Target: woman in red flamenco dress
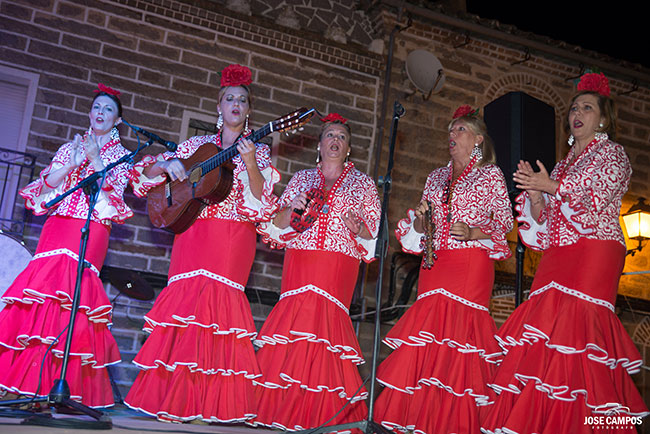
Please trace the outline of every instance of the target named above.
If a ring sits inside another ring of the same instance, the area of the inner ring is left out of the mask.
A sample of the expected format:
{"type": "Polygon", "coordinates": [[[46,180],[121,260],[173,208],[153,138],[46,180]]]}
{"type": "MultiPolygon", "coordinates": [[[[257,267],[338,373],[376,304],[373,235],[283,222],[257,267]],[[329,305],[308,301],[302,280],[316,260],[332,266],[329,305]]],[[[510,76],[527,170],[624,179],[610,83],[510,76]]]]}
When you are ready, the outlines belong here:
{"type": "Polygon", "coordinates": [[[397,237],[405,251],[413,253],[425,252],[419,276],[417,300],[384,338],[384,343],[395,350],[379,366],[377,378],[385,387],[376,400],[374,419],[387,428],[398,431],[429,434],[452,433],[477,433],[480,428],[480,415],[493,401],[493,395],[487,385],[495,370],[501,353],[493,338],[496,326],[488,310],[494,279],[494,260],[502,260],[511,256],[505,235],[513,228],[512,211],[503,174],[495,164],[495,155],[485,124],[469,106],[462,106],[455,113],[449,125],[449,150],[452,158],[447,166],[436,169],[428,177],[419,206],[398,224],[397,237]]]}
{"type": "Polygon", "coordinates": [[[155,416],[161,421],[188,422],[194,420],[221,423],[236,423],[246,421],[256,414],[253,380],[261,375],[255,356],[252,340],[256,335],[251,309],[244,291],[253,262],[256,248],[255,220],[269,218],[276,200],[272,194],[273,185],[279,180],[279,174],[271,165],[269,146],[262,144],[254,144],[249,140],[248,119],[251,108],[250,86],[253,74],[246,66],[232,65],[222,70],[218,109],[218,134],[192,137],[179,145],[176,151],[145,159],[134,168],[135,194],[144,195],[152,186],[164,181],[167,175],[172,179],[185,179],[186,172],[179,160],[188,158],[202,146],[237,147],[239,155],[234,158],[233,183],[229,194],[222,202],[208,204],[187,230],[175,236],[172,249],[168,283],[158,297],[151,311],[146,314],[144,330],[150,334],[133,362],[141,369],[124,402],[130,407],[155,416]]]}
{"type": "Polygon", "coordinates": [[[517,198],[519,232],[523,242],[532,248],[544,251],[531,288],[529,299],[517,308],[500,329],[496,337],[506,354],[490,386],[499,394],[482,426],[485,433],[550,433],[636,432],[636,427],[649,412],[629,375],[639,371],[643,360],[615,314],[614,306],[619,278],[623,269],[626,251],[619,215],[623,195],[627,190],[631,173],[630,163],[623,147],[615,142],[615,113],[607,79],[603,74],[590,73],[582,77],[567,116],[571,148],[566,157],[556,165],[550,176],[539,161],[539,172],[534,172],[530,163],[520,162],[513,179],[524,192],[517,198]]]}
{"type": "Polygon", "coordinates": [[[260,347],[256,355],[264,376],[257,379],[258,415],[251,423],[289,430],[297,430],[364,420],[368,416],[364,400],[367,394],[356,366],[364,362],[348,311],[357,279],[360,260],[371,261],[374,257],[380,210],[378,194],[371,178],[346,161],[349,154],[351,133],[345,119],[334,112],[323,119],[318,148],[320,162],[316,168],[303,170],[293,176],[279,201],[280,210],[272,223],[262,223],[258,230],[273,247],[286,247],[280,299],[266,320],[255,343],[260,347]]]}
{"type": "MultiPolygon", "coordinates": [[[[76,282],[81,234],[89,213],[88,196],[80,189],[67,196],[51,209],[44,208],[46,203],[75,186],[78,182],[128,154],[122,145],[116,125],[121,122],[122,110],[119,92],[99,83],[89,113],[90,127],[84,136],[77,134],[73,141],[61,146],[48,166],[40,172],[39,178],[20,191],[28,208],[36,215],[49,214],[42,230],[34,257],[6,291],[2,301],[8,304],[0,313],[0,388],[11,394],[33,396],[47,396],[60,374],[76,282]]],[[[128,183],[128,164],[120,164],[107,173],[92,214],[85,260],[91,265],[83,271],[80,291],[81,297],[78,311],[76,315],[66,378],[72,398],[90,407],[107,407],[113,405],[113,396],[106,366],[121,362],[118,347],[108,328],[112,318],[112,308],[99,276],[107,250],[112,223],[122,223],[134,214],[123,201],[123,193],[128,183]]]]}

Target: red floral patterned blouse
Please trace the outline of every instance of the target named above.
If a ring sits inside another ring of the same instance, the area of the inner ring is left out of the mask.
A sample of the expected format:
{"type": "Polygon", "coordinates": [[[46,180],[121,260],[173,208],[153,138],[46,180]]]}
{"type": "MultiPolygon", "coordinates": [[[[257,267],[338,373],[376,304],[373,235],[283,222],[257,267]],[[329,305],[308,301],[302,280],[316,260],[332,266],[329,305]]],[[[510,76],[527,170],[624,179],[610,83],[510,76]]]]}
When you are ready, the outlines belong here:
{"type": "MultiPolygon", "coordinates": [[[[506,237],[513,227],[513,216],[504,176],[498,166],[490,164],[478,168],[474,167],[470,172],[460,178],[450,187],[449,182],[452,166],[451,161],[447,166],[435,170],[428,176],[422,196],[422,201],[430,201],[434,210],[432,217],[435,223],[434,244],[435,250],[468,248],[473,247],[485,249],[491,258],[499,260],[508,258],[511,254],[506,237]],[[477,227],[490,236],[490,239],[459,241],[449,235],[450,228],[453,223],[461,221],[472,227],[477,227]]],[[[396,234],[405,251],[416,254],[422,252],[423,248],[424,235],[412,228],[415,217],[414,209],[409,209],[405,219],[400,220],[396,234]]]]}
{"type": "Polygon", "coordinates": [[[528,193],[524,192],[517,197],[516,209],[519,213],[517,219],[520,224],[519,231],[523,242],[533,249],[542,250],[552,246],[563,246],[575,243],[582,237],[603,240],[615,240],[626,246],[619,220],[622,198],[627,191],[631,174],[630,162],[622,146],[610,140],[606,134],[598,133],[595,138],[574,161],[574,147],[570,150],[566,157],[556,165],[551,174],[552,179],[560,182],[554,196],[544,193],[546,204],[537,222],[532,218],[528,193]]]}
{"type": "MultiPolygon", "coordinates": [[[[69,195],[49,210],[44,207],[46,203],[75,186],[81,180],[95,172],[94,168],[87,159],[78,167],[70,172],[59,186],[53,189],[47,185],[47,175],[70,162],[73,142],[68,142],[60,147],[49,165],[41,171],[38,178],[29,184],[18,193],[25,199],[26,207],[32,210],[35,215],[42,215],[49,211],[51,215],[55,215],[83,219],[87,219],[89,206],[88,196],[80,189],[69,195]]],[[[124,201],[123,194],[129,180],[128,173],[131,168],[131,164],[125,163],[115,167],[108,172],[91,218],[94,221],[110,227],[111,222],[122,223],[134,214],[124,201]]],[[[118,129],[113,128],[109,142],[100,149],[100,157],[105,165],[115,162],[130,152],[121,145],[118,129]]],[[[90,130],[84,134],[83,140],[86,140],[90,130]]]]}
{"type": "MultiPolygon", "coordinates": [[[[318,218],[309,229],[299,234],[290,227],[282,230],[269,222],[258,225],[258,232],[263,235],[263,241],[269,243],[274,248],[287,248],[303,250],[320,250],[341,253],[370,263],[374,258],[375,247],[381,209],[377,190],[371,178],[355,168],[353,163],[347,162],[343,172],[327,194],[326,212],[321,212],[318,218]],[[366,240],[353,234],[344,223],[342,217],[347,211],[352,211],[359,215],[368,230],[373,236],[373,240],[366,240]]],[[[315,188],[324,188],[324,178],[319,168],[298,171],[290,180],[278,203],[278,209],[285,207],[299,194],[315,188]]]]}

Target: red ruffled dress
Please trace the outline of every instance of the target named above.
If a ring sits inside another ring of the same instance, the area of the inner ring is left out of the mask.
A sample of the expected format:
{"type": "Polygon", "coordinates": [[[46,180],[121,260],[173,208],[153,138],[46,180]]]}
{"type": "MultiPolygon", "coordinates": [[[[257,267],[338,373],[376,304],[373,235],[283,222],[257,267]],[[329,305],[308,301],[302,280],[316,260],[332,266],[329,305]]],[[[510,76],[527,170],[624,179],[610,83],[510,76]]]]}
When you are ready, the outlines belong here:
{"type": "MultiPolygon", "coordinates": [[[[8,392],[33,396],[48,396],[55,380],[60,378],[62,361],[76,282],[81,232],[88,214],[88,196],[80,189],[65,198],[52,209],[44,225],[34,257],[6,291],[2,299],[7,305],[0,313],[0,387],[8,392]]],[[[120,363],[120,354],[116,343],[108,328],[112,319],[112,309],[99,275],[107,251],[111,222],[121,223],[133,214],[123,200],[123,193],[128,183],[128,165],[118,165],[108,173],[99,195],[92,217],[85,259],[91,267],[84,269],[80,291],[81,297],[74,325],[74,331],[66,377],[72,398],[90,407],[107,407],[113,405],[113,396],[106,365],[120,363]]],[[[26,202],[26,206],[39,216],[49,212],[43,205],[68,190],[95,170],[88,160],[71,172],[56,189],[48,188],[46,181],[46,175],[70,162],[72,142],[60,147],[49,166],[42,171],[37,179],[20,191],[26,202]]],[[[101,160],[107,165],[126,155],[128,151],[121,145],[118,131],[114,128],[111,133],[111,139],[100,151],[101,160]]]]}
{"type": "MultiPolygon", "coordinates": [[[[234,181],[230,194],[224,201],[207,206],[188,230],[176,236],[173,244],[167,285],[158,296],[152,309],[145,317],[144,330],[150,334],[133,362],[142,369],[124,401],[129,407],[156,416],[161,420],[181,422],[196,419],[212,422],[241,422],[255,416],[256,408],[252,380],[261,375],[251,340],[257,335],[250,307],[244,291],[253,262],[256,248],[255,220],[269,218],[277,199],[272,196],[273,185],[279,180],[279,173],[271,166],[269,146],[259,144],[256,153],[258,165],[265,179],[261,201],[256,199],[250,191],[245,165],[239,156],[235,157],[234,181]]],[[[162,154],[159,158],[188,158],[201,146],[220,145],[220,135],[194,137],[180,144],[176,152],[162,154]]],[[[141,173],[144,167],[155,162],[153,157],[147,157],[133,170],[134,190],[143,197],[150,188],[163,180],[163,175],[150,180],[141,173]]]]}
{"type": "MultiPolygon", "coordinates": [[[[505,236],[513,227],[512,211],[503,174],[497,166],[491,165],[475,168],[474,161],[452,186],[451,178],[452,164],[434,171],[427,178],[422,199],[430,202],[434,210],[432,217],[435,223],[434,246],[437,257],[431,269],[420,269],[417,299],[382,341],[394,350],[378,368],[378,381],[385,386],[375,402],[374,419],[387,428],[397,431],[432,434],[447,433],[477,433],[480,428],[480,416],[493,401],[494,395],[487,386],[501,357],[501,352],[493,337],[497,328],[488,310],[494,279],[494,260],[507,259],[511,255],[505,236]],[[479,227],[490,239],[459,242],[449,235],[451,224],[458,221],[466,222],[470,227],[479,227]]],[[[423,250],[424,236],[413,229],[414,211],[410,209],[407,217],[399,222],[396,234],[405,251],[418,254],[423,250]]]]}
{"type": "MultiPolygon", "coordinates": [[[[327,194],[326,212],[321,212],[313,225],[301,234],[289,227],[282,230],[270,223],[262,223],[257,229],[274,248],[286,247],[280,299],[268,317],[255,342],[260,347],[256,355],[264,376],[257,379],[258,415],[250,423],[289,430],[298,430],[336,424],[360,421],[367,419],[367,410],[364,399],[368,396],[356,367],[364,361],[348,311],[356,283],[360,260],[371,261],[374,255],[376,239],[368,241],[354,235],[343,223],[342,215],[350,210],[360,216],[371,234],[376,237],[379,222],[380,206],[377,191],[370,177],[355,169],[353,163],[347,163],[343,172],[327,194]]],[[[314,188],[324,188],[324,177],[318,168],[298,172],[291,179],[279,202],[280,206],[287,206],[296,195],[314,188]]]]}
{"type": "Polygon", "coordinates": [[[483,433],[549,433],[636,432],[636,427],[649,412],[629,375],[639,371],[643,360],[616,315],[614,308],[619,278],[623,269],[626,249],[619,219],[622,198],[627,189],[631,172],[629,161],[622,147],[608,139],[604,133],[598,135],[571,164],[573,149],[556,166],[550,177],[560,182],[555,195],[545,195],[546,205],[537,221],[531,217],[529,194],[523,192],[517,199],[521,240],[530,247],[544,252],[536,273],[529,299],[517,308],[500,329],[496,338],[506,354],[503,361],[490,385],[499,395],[482,426],[483,433]]]}

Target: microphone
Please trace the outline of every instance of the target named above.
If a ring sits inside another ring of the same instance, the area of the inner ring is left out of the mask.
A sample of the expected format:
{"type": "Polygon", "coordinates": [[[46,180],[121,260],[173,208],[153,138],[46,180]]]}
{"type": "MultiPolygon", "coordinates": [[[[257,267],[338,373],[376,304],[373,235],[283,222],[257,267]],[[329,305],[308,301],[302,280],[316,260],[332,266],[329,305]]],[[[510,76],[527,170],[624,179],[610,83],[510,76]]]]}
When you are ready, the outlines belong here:
{"type": "Polygon", "coordinates": [[[176,151],[178,145],[174,142],[165,140],[154,134],[140,127],[134,126],[123,120],[123,124],[124,123],[137,133],[142,134],[152,140],[161,144],[166,147],[168,151],[172,152],[176,151]]]}
{"type": "Polygon", "coordinates": [[[397,101],[395,101],[394,106],[394,119],[398,119],[402,117],[405,113],[405,108],[397,101]]]}

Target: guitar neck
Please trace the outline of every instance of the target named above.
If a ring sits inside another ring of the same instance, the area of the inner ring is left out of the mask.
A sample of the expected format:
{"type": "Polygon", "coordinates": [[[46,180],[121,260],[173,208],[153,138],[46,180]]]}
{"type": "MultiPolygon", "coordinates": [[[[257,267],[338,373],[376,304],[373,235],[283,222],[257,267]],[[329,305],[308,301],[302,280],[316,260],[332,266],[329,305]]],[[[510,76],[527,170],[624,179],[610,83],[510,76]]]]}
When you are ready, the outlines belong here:
{"type": "MultiPolygon", "coordinates": [[[[215,169],[225,163],[230,161],[239,154],[237,147],[235,142],[233,145],[220,152],[202,163],[201,164],[202,174],[204,175],[215,169]]],[[[247,138],[255,143],[272,132],[272,123],[270,122],[254,132],[247,138]]]]}

